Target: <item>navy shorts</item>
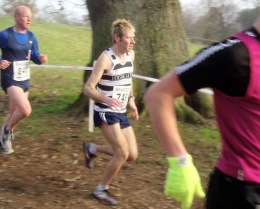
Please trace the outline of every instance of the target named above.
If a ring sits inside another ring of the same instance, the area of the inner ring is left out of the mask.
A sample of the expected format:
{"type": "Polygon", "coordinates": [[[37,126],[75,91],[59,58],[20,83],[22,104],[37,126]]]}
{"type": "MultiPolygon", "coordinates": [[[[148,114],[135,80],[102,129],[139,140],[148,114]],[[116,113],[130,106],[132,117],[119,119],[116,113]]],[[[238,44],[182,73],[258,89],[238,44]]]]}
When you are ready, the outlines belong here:
{"type": "Polygon", "coordinates": [[[209,183],[208,187],[206,203],[206,209],[256,209],[260,208],[260,184],[253,183],[241,181],[237,179],[228,176],[224,174],[216,168],[212,174],[211,174],[209,183]]]}
{"type": "Polygon", "coordinates": [[[109,125],[114,125],[112,124],[119,123],[121,128],[121,129],[126,128],[130,126],[132,126],[131,125],[127,117],[126,113],[122,113],[106,112],[102,112],[94,111],[94,121],[95,127],[100,127],[102,123],[103,122],[109,125]]]}
{"type": "Polygon", "coordinates": [[[20,81],[16,81],[8,77],[2,75],[1,78],[1,84],[2,88],[6,94],[7,92],[7,88],[11,86],[17,86],[23,89],[24,92],[27,92],[29,89],[29,81],[31,80],[20,81]]]}

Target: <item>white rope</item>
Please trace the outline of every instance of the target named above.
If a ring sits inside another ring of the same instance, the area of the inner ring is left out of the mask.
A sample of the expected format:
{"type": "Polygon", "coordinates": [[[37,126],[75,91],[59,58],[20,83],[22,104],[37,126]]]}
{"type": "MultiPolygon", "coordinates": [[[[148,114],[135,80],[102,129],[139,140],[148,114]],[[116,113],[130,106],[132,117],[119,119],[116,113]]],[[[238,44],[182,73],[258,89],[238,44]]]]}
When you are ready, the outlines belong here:
{"type": "MultiPolygon", "coordinates": [[[[31,66],[33,67],[48,68],[65,69],[83,70],[91,70],[94,68],[92,67],[75,66],[67,66],[51,65],[36,65],[32,64],[31,66]]],[[[133,77],[136,78],[144,80],[153,82],[157,82],[161,80],[158,79],[149,77],[145,76],[144,76],[133,74],[133,77]]],[[[213,94],[212,90],[208,89],[200,89],[197,91],[204,93],[213,95],[213,94]]]]}
{"type": "MultiPolygon", "coordinates": [[[[49,68],[62,69],[66,69],[83,70],[91,70],[94,68],[92,67],[74,66],[68,66],[50,65],[36,65],[32,64],[31,67],[49,68]]],[[[89,119],[88,128],[89,132],[93,132],[94,130],[93,113],[94,115],[94,102],[91,98],[89,101],[89,119]]],[[[155,82],[161,81],[158,79],[149,77],[133,74],[133,77],[136,78],[148,81],[155,82]]],[[[213,95],[213,91],[209,89],[200,89],[197,91],[208,94],[213,95]]]]}
{"type": "Polygon", "coordinates": [[[160,80],[158,79],[152,78],[150,77],[142,76],[134,74],[133,75],[134,78],[138,78],[144,80],[153,82],[157,82],[160,80]]]}
{"type": "Polygon", "coordinates": [[[45,68],[49,68],[64,69],[68,69],[83,70],[92,70],[93,67],[89,67],[77,66],[67,66],[51,65],[44,65],[46,64],[42,65],[38,65],[32,64],[29,66],[34,67],[45,68]]]}

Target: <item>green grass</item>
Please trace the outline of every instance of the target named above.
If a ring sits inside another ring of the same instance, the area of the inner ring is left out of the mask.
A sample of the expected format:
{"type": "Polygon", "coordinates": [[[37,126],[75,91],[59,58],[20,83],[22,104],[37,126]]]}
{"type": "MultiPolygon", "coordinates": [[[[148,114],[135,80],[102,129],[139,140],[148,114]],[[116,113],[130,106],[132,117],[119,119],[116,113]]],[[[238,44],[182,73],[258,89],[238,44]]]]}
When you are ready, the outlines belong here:
{"type": "MultiPolygon", "coordinates": [[[[22,121],[17,128],[19,137],[27,139],[27,137],[33,138],[37,140],[42,138],[57,139],[57,142],[65,140],[73,140],[73,135],[77,132],[77,137],[81,137],[85,139],[95,139],[99,138],[104,139],[100,129],[95,129],[94,133],[87,132],[87,122],[84,120],[74,124],[66,113],[66,107],[70,104],[74,103],[82,91],[83,83],[83,75],[84,71],[67,69],[38,68],[32,67],[31,72],[31,79],[30,100],[34,110],[28,119],[22,121]],[[64,128],[66,122],[77,127],[73,129],[64,128]]],[[[31,30],[37,37],[39,44],[40,51],[48,55],[50,65],[67,65],[84,66],[90,61],[92,44],[92,33],[90,28],[56,24],[33,20],[31,30]]],[[[219,134],[216,128],[179,123],[179,129],[184,142],[190,152],[196,160],[199,170],[203,171],[201,175],[203,179],[207,179],[207,176],[217,157],[220,148],[219,139],[219,134]],[[208,159],[206,164],[204,158],[208,159]]],[[[165,166],[168,164],[163,157],[163,151],[158,152],[158,144],[153,133],[151,126],[147,118],[142,118],[138,123],[133,123],[133,127],[139,138],[139,143],[142,148],[149,150],[145,154],[140,156],[138,163],[143,164],[146,166],[156,164],[165,166]],[[161,153],[159,160],[151,160],[149,156],[158,155],[156,154],[161,153]]],[[[5,29],[13,24],[13,19],[5,17],[0,17],[0,30],[5,29]]],[[[189,43],[190,54],[193,55],[204,46],[201,45],[189,43]]],[[[70,142],[67,146],[71,146],[70,142]]]]}
{"type": "MultiPolygon", "coordinates": [[[[33,20],[30,30],[36,35],[39,47],[41,53],[47,54],[48,58],[48,65],[60,65],[64,66],[68,65],[73,66],[85,66],[90,61],[92,45],[92,33],[91,28],[84,27],[50,23],[42,21],[33,20]]],[[[83,82],[83,75],[84,71],[80,70],[64,69],[60,69],[32,67],[31,70],[31,82],[30,99],[42,102],[37,105],[38,109],[34,111],[34,114],[52,113],[56,111],[60,112],[65,109],[65,107],[74,102],[82,90],[83,82]],[[47,102],[43,102],[43,100],[50,100],[52,104],[51,105],[47,102]]],[[[2,30],[13,25],[14,23],[12,17],[1,16],[0,26],[0,30],[2,30]]],[[[190,53],[193,54],[201,48],[201,45],[189,43],[189,47],[190,53]]]]}
{"type": "MultiPolygon", "coordinates": [[[[41,21],[33,20],[30,30],[36,35],[38,42],[40,52],[48,55],[49,60],[48,64],[53,65],[70,65],[85,66],[89,62],[91,54],[92,42],[92,32],[90,28],[75,26],[65,25],[45,22],[41,21]]],[[[2,30],[13,25],[14,24],[12,18],[8,17],[0,16],[1,19],[0,24],[0,30],[2,30]]]]}
{"type": "MultiPolygon", "coordinates": [[[[48,65],[60,65],[64,66],[68,65],[73,66],[85,66],[90,61],[92,45],[92,33],[91,28],[51,23],[41,21],[33,20],[30,30],[36,35],[39,47],[41,53],[47,54],[48,58],[48,65]]],[[[30,100],[42,102],[37,105],[37,109],[33,111],[33,116],[35,115],[56,112],[61,112],[70,104],[74,102],[82,90],[83,80],[83,75],[84,71],[80,70],[44,68],[32,67],[31,70],[31,81],[30,100]],[[43,100],[50,100],[51,104],[48,102],[43,102],[43,100]]],[[[5,17],[1,16],[0,29],[2,30],[13,25],[13,19],[9,17],[5,17]]],[[[189,47],[190,53],[193,54],[201,48],[201,45],[189,43],[189,47]]]]}
{"type": "MultiPolygon", "coordinates": [[[[30,121],[40,127],[44,126],[44,120],[42,116],[47,116],[51,114],[59,114],[63,113],[68,105],[73,103],[78,97],[82,90],[83,84],[83,75],[84,71],[80,70],[44,68],[36,68],[32,67],[31,72],[31,80],[30,99],[33,104],[37,106],[30,117],[30,121]]],[[[92,45],[92,32],[90,28],[66,25],[52,23],[48,23],[41,21],[33,20],[30,30],[35,34],[38,40],[40,51],[47,54],[49,59],[48,65],[60,65],[85,66],[90,61],[92,45]]],[[[195,130],[193,126],[183,126],[179,127],[185,132],[185,135],[198,138],[207,139],[204,141],[216,141],[218,137],[216,130],[205,128],[199,128],[199,132],[195,130]]],[[[13,19],[9,17],[1,17],[0,28],[1,30],[13,25],[13,19]]],[[[189,46],[190,54],[194,54],[203,47],[202,45],[190,43],[189,46]]],[[[146,146],[152,147],[153,143],[147,143],[146,146]]]]}
{"type": "Polygon", "coordinates": [[[201,44],[193,43],[189,42],[188,47],[190,55],[191,56],[193,56],[200,50],[205,46],[201,44]]]}
{"type": "Polygon", "coordinates": [[[91,50],[92,45],[91,44],[91,30],[88,28],[71,26],[67,25],[61,25],[50,23],[39,22],[39,23],[33,25],[31,30],[34,31],[38,39],[41,52],[47,54],[49,58],[49,64],[58,65],[73,65],[84,66],[90,60],[91,50]]]}

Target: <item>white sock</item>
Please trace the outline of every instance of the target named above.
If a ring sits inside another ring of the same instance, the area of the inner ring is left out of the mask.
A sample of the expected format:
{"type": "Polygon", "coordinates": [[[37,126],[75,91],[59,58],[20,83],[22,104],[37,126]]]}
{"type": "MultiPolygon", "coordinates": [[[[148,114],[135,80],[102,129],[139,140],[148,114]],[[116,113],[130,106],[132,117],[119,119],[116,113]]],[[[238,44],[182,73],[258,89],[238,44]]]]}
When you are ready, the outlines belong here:
{"type": "Polygon", "coordinates": [[[104,185],[100,183],[97,187],[96,190],[98,191],[102,191],[110,189],[109,188],[109,186],[104,186],[104,185]]]}

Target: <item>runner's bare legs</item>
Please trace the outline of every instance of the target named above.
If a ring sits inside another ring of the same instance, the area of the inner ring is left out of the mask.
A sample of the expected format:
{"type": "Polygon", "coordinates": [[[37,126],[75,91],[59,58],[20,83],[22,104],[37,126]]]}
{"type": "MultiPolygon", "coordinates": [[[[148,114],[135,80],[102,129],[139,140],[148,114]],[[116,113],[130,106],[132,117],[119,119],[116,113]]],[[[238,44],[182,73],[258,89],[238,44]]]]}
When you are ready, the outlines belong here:
{"type": "Polygon", "coordinates": [[[105,137],[111,146],[112,147],[106,146],[98,146],[97,144],[97,152],[100,152],[113,156],[109,163],[108,164],[106,169],[101,183],[105,186],[109,186],[109,185],[112,180],[117,174],[122,166],[125,162],[126,161],[133,161],[137,159],[138,155],[138,150],[135,136],[133,130],[131,126],[123,129],[121,129],[119,124],[117,123],[112,125],[108,125],[104,123],[100,126],[103,132],[105,137]]]}
{"type": "Polygon", "coordinates": [[[9,98],[9,112],[4,121],[4,124],[8,126],[8,130],[10,131],[14,131],[13,130],[18,123],[25,118],[26,118],[30,115],[32,110],[31,107],[28,97],[29,93],[28,92],[24,92],[22,88],[16,86],[12,86],[7,89],[7,93],[9,98]]]}

